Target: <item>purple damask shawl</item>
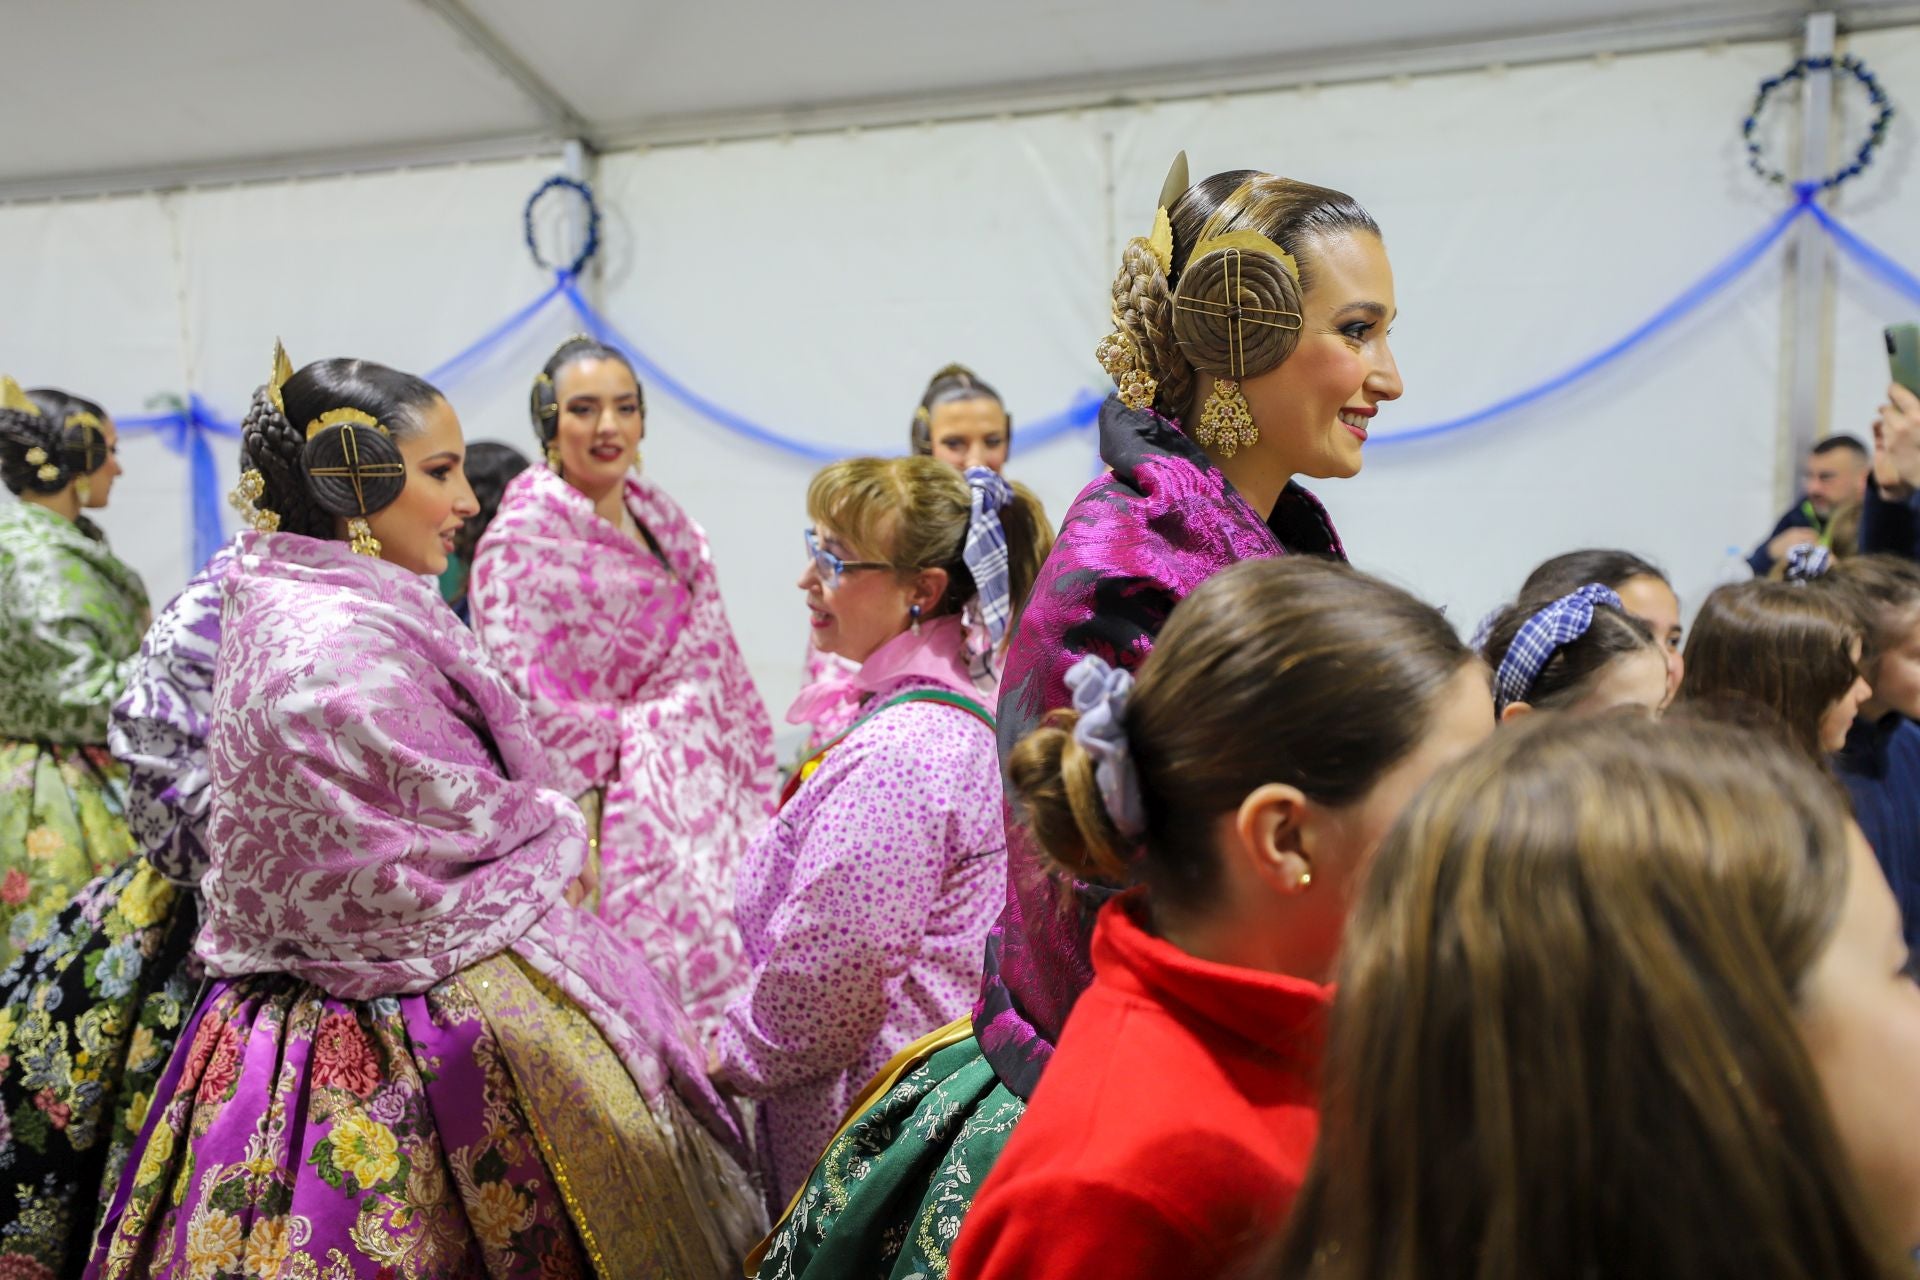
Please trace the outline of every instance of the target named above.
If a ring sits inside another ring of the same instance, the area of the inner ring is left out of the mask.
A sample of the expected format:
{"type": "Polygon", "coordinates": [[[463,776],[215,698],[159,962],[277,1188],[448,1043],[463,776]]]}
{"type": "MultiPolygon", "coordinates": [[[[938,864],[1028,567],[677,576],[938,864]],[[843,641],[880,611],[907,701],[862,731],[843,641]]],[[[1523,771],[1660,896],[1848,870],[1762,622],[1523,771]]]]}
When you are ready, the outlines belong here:
{"type": "Polygon", "coordinates": [[[733,1119],[708,1082],[693,1029],[637,951],[595,918],[561,901],[587,856],[584,816],[568,796],[547,786],[549,767],[523,703],[426,579],[337,543],[283,533],[244,533],[226,575],[209,747],[214,793],[199,953],[216,976],[287,972],[346,1000],[422,993],[481,959],[512,948],[587,1012],[652,1102],[670,1085],[719,1138],[738,1141],[733,1119]]]}
{"type": "MultiPolygon", "coordinates": [[[[1096,654],[1115,667],[1137,670],[1173,607],[1200,583],[1232,563],[1293,553],[1346,557],[1324,508],[1306,489],[1289,482],[1269,518],[1263,521],[1176,423],[1109,398],[1100,415],[1101,458],[1112,470],[1085,488],[1070,508],[1013,635],[1001,689],[997,730],[1002,761],[1047,712],[1071,704],[1064,674],[1081,656],[1096,654]]],[[[1007,816],[1009,869],[1006,907],[988,940],[984,984],[974,1020],[980,1043],[1001,1081],[1021,1097],[1030,1097],[1075,1000],[1092,979],[1089,944],[1096,910],[1115,891],[1113,886],[1076,882],[1068,899],[1010,810],[1007,816]]]]}
{"type": "Polygon", "coordinates": [[[108,736],[111,753],[128,767],[127,821],[138,847],[160,873],[178,884],[196,887],[207,866],[205,839],[211,799],[206,741],[211,721],[215,662],[220,636],[221,579],[234,556],[231,544],[220,549],[154,620],[131,667],[126,691],[112,710],[108,736]]]}
{"type": "Polygon", "coordinates": [[[531,707],[536,735],[546,749],[557,787],[572,795],[604,788],[601,834],[603,917],[641,945],[698,1023],[711,1028],[746,976],[729,907],[737,859],[770,814],[777,787],[771,725],[727,620],[705,534],[657,485],[637,475],[627,478],[627,506],[658,546],[658,555],[598,515],[586,497],[543,466],[515,477],[476,552],[469,594],[473,627],[484,649],[531,707]]]}

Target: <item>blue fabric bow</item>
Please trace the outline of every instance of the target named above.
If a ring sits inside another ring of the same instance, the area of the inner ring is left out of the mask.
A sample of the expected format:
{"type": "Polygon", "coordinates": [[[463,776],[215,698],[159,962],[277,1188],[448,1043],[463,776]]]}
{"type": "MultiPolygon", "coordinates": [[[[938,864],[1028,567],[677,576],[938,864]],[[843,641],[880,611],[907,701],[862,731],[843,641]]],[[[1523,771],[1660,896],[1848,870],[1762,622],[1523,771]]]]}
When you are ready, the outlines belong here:
{"type": "Polygon", "coordinates": [[[1014,498],[1011,484],[991,468],[972,467],[964,473],[971,490],[971,514],[962,559],[973,578],[977,591],[977,609],[995,647],[1000,643],[1010,624],[1012,608],[1009,557],[1006,535],[998,512],[1014,498]]]}
{"type": "Polygon", "coordinates": [[[1106,810],[1121,836],[1134,840],[1144,833],[1145,825],[1139,778],[1131,758],[1123,716],[1134,683],[1129,672],[1113,668],[1097,655],[1087,655],[1070,667],[1065,678],[1078,719],[1073,732],[1074,739],[1096,763],[1095,775],[1106,810]]]}
{"type": "Polygon", "coordinates": [[[1513,703],[1526,700],[1545,665],[1559,649],[1583,636],[1590,627],[1596,604],[1622,608],[1620,597],[1613,590],[1599,583],[1589,583],[1543,607],[1522,625],[1500,663],[1495,678],[1497,711],[1513,703]]]}
{"type": "Polygon", "coordinates": [[[1802,544],[1789,548],[1785,560],[1784,581],[1803,584],[1825,576],[1832,567],[1832,555],[1829,548],[1816,544],[1802,544]]]}

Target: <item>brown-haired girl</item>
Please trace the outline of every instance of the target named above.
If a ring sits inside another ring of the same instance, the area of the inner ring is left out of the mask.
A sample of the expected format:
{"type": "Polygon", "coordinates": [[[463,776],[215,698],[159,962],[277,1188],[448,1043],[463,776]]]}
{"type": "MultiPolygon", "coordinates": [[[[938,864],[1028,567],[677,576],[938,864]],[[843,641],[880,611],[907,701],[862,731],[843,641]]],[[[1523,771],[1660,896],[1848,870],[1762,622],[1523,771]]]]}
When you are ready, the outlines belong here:
{"type": "Polygon", "coordinates": [[[861,718],[804,764],[787,788],[775,819],[743,857],[734,903],[751,975],[720,1026],[715,1077],[723,1087],[759,1101],[761,1150],[776,1198],[782,1201],[801,1184],[859,1086],[907,1042],[966,1013],[975,997],[985,934],[1005,894],[1005,847],[992,711],[978,701],[963,614],[970,607],[1003,634],[1034,579],[1044,512],[986,467],[961,473],[928,457],[843,460],[818,473],[808,492],[807,564],[801,578],[818,647],[858,664],[861,718]]]}
{"type": "Polygon", "coordinates": [[[1892,1280],[1913,1274],[1905,1255],[1920,1239],[1920,1009],[1894,902],[1835,789],[1784,743],[1731,726],[1615,718],[1599,724],[1541,716],[1439,775],[1420,794],[1378,853],[1347,931],[1328,1055],[1320,1141],[1275,1274],[1317,1280],[1483,1280],[1491,1276],[1659,1280],[1892,1280]]]}
{"type": "Polygon", "coordinates": [[[1756,704],[1778,718],[1779,726],[1810,760],[1824,767],[1827,756],[1841,748],[1859,707],[1872,693],[1861,673],[1863,630],[1847,601],[1804,583],[1753,581],[1719,587],[1707,598],[1697,616],[1685,650],[1686,675],[1678,697],[1685,703],[1756,704]]]}
{"type": "Polygon", "coordinates": [[[1494,672],[1495,711],[1503,722],[1541,709],[1591,714],[1631,705],[1657,711],[1668,700],[1668,656],[1647,623],[1627,611],[1613,588],[1590,582],[1560,596],[1524,598],[1497,614],[1481,652],[1494,672]]]}
{"type": "Polygon", "coordinates": [[[1145,886],[1104,906],[1092,942],[1096,976],[1069,1019],[1046,1077],[975,1202],[953,1255],[952,1277],[1206,1277],[1226,1274],[1249,1243],[1277,1227],[1304,1172],[1314,1137],[1319,1050],[1334,953],[1368,856],[1414,790],[1439,766],[1485,738],[1492,728],[1485,671],[1436,611],[1398,590],[1332,563],[1290,559],[1237,565],[1204,584],[1175,611],[1138,683],[1091,655],[1070,673],[1075,709],[1055,713],[1015,749],[1008,774],[1032,831],[1064,875],[1145,886]]]}
{"type": "Polygon", "coordinates": [[[1872,555],[1840,561],[1826,581],[1854,596],[1868,641],[1865,673],[1874,693],[1861,706],[1833,766],[1852,797],[1855,815],[1875,852],[1902,909],[1911,945],[1920,945],[1920,728],[1913,722],[1920,717],[1920,565],[1896,555],[1872,555]]]}

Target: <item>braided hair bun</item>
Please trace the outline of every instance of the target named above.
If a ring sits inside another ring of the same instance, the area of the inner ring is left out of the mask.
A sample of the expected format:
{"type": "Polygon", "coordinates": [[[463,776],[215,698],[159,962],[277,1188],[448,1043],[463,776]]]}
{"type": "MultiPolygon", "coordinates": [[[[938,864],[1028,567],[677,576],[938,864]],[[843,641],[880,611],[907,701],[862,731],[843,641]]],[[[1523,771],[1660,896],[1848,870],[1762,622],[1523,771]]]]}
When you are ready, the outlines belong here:
{"type": "Polygon", "coordinates": [[[1302,322],[1300,284],[1286,261],[1260,249],[1231,245],[1213,249],[1189,265],[1180,277],[1173,301],[1173,330],[1182,352],[1194,369],[1237,380],[1262,374],[1287,358],[1297,346],[1302,322]]]}
{"type": "Polygon", "coordinates": [[[280,530],[318,538],[335,538],[337,517],[358,517],[379,511],[397,499],[406,484],[406,465],[398,445],[421,429],[424,412],[443,397],[423,379],[370,361],[338,358],[308,363],[284,382],[277,405],[268,385],[257,389],[241,430],[246,464],[262,474],[263,490],[255,505],[278,514],[280,530]]]}
{"type": "Polygon", "coordinates": [[[22,394],[15,388],[6,406],[0,408],[0,478],[12,493],[58,494],[78,477],[90,475],[105,465],[110,454],[104,427],[105,411],[96,403],[53,388],[38,388],[22,394]]]}
{"type": "Polygon", "coordinates": [[[355,409],[331,410],[309,425],[301,459],[308,489],[320,507],[337,516],[352,518],[371,515],[394,502],[405,487],[406,469],[404,460],[387,427],[371,415],[355,409]]]}

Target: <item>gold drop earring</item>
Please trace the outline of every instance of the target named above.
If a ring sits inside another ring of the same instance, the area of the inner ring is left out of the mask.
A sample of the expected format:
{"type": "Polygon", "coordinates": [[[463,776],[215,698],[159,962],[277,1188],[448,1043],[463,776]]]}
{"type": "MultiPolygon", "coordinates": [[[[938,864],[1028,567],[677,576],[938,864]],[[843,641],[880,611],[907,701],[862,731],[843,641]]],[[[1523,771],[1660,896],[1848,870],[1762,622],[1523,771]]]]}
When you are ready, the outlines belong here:
{"type": "Polygon", "coordinates": [[[1205,448],[1213,448],[1224,459],[1233,457],[1241,447],[1250,447],[1259,441],[1258,430],[1238,381],[1218,376],[1203,406],[1195,431],[1195,440],[1205,448]]]}
{"type": "Polygon", "coordinates": [[[382,544],[373,534],[367,520],[363,517],[352,517],[347,523],[351,552],[377,558],[382,553],[382,544]]]}

